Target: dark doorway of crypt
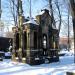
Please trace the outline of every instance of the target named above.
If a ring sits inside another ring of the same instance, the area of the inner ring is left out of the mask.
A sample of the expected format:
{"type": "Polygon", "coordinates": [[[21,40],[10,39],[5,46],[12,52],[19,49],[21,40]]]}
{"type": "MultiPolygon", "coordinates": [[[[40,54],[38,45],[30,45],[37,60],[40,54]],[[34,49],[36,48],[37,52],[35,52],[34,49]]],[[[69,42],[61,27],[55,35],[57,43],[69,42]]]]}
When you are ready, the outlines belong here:
{"type": "Polygon", "coordinates": [[[43,55],[46,56],[47,56],[47,35],[45,34],[43,34],[43,55]]]}

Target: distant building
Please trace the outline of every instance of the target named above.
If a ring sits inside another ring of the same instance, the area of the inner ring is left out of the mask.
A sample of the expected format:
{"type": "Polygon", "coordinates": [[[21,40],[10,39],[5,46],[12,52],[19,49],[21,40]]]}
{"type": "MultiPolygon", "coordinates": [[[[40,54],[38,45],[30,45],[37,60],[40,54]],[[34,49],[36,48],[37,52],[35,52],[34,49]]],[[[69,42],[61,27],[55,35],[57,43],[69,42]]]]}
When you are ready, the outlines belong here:
{"type": "MultiPolygon", "coordinates": [[[[63,49],[63,48],[67,49],[68,47],[68,37],[60,37],[59,42],[60,48],[63,49]]],[[[70,46],[70,50],[74,50],[74,40],[71,36],[71,38],[69,38],[70,46]]]]}
{"type": "Polygon", "coordinates": [[[12,38],[2,37],[0,37],[0,51],[6,52],[9,51],[9,46],[12,45],[12,38]]]}

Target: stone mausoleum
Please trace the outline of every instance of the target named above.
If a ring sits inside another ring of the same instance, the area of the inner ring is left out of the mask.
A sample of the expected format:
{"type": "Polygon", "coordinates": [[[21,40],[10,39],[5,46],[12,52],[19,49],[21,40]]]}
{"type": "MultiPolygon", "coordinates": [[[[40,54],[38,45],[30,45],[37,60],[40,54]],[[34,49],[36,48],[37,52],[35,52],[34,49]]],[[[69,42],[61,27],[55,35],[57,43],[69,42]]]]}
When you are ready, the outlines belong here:
{"type": "Polygon", "coordinates": [[[47,9],[43,10],[40,14],[36,16],[36,20],[32,19],[28,20],[25,22],[23,22],[23,26],[22,35],[23,33],[22,42],[22,47],[21,56],[23,57],[19,58],[19,41],[20,43],[19,38],[19,29],[18,27],[14,27],[13,29],[14,33],[14,40],[15,38],[14,47],[12,52],[13,56],[12,54],[12,60],[19,62],[19,61],[22,62],[32,65],[36,65],[46,63],[56,62],[59,61],[58,50],[58,30],[54,27],[56,26],[52,26],[51,23],[51,17],[48,10],[47,9]]]}

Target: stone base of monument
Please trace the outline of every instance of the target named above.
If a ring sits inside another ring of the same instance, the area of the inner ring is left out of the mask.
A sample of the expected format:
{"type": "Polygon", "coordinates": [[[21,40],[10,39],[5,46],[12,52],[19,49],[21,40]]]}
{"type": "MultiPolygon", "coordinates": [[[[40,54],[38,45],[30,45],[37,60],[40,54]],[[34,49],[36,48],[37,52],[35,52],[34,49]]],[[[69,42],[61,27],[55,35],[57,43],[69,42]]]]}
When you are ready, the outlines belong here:
{"type": "Polygon", "coordinates": [[[26,63],[30,65],[39,65],[44,63],[45,62],[43,58],[44,57],[27,57],[26,59],[26,63]]]}
{"type": "Polygon", "coordinates": [[[5,56],[5,59],[11,59],[11,56],[5,56]]]}
{"type": "Polygon", "coordinates": [[[52,49],[54,50],[49,50],[47,51],[48,55],[47,58],[49,61],[49,63],[56,62],[60,61],[59,60],[58,50],[52,49]]]}
{"type": "Polygon", "coordinates": [[[58,62],[59,61],[59,57],[50,57],[52,58],[48,58],[49,62],[50,63],[54,62],[58,62]]]}

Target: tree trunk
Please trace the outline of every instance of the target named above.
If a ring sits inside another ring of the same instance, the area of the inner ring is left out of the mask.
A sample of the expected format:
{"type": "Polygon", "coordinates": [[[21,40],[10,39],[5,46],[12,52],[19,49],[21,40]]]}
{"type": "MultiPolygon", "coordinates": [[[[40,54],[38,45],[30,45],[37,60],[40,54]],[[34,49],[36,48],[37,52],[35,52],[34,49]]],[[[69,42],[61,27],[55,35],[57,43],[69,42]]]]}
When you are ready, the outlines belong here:
{"type": "Polygon", "coordinates": [[[74,64],[75,62],[75,0],[70,0],[71,7],[72,15],[73,26],[74,38],[74,64]]]}
{"type": "Polygon", "coordinates": [[[69,29],[70,31],[69,24],[69,8],[68,10],[68,51],[70,51],[70,34],[69,29]]]}
{"type": "Polygon", "coordinates": [[[22,1],[20,0],[18,0],[18,18],[19,30],[19,61],[22,61],[22,56],[23,44],[23,25],[22,16],[23,12],[22,7],[22,1]]]}
{"type": "Polygon", "coordinates": [[[74,38],[74,64],[75,62],[75,18],[73,18],[73,26],[74,38]]]}

